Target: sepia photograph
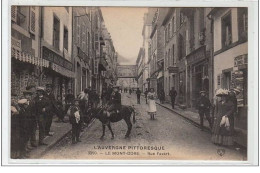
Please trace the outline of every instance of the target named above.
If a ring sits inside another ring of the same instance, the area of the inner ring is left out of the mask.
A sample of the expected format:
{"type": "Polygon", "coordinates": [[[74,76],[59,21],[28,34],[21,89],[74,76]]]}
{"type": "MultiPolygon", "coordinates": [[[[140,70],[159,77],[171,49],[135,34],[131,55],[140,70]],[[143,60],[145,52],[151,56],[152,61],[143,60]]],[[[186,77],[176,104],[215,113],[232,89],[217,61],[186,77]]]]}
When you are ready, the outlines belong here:
{"type": "Polygon", "coordinates": [[[249,115],[248,109],[257,110],[257,105],[251,104],[253,99],[248,93],[253,84],[249,85],[249,56],[249,46],[254,47],[249,41],[250,28],[249,21],[250,8],[246,6],[200,6],[193,7],[179,6],[128,6],[90,6],[86,5],[76,6],[72,3],[66,6],[48,5],[10,4],[8,22],[10,43],[8,51],[9,72],[8,105],[8,134],[7,159],[9,163],[51,163],[56,160],[73,161],[72,163],[79,161],[113,161],[117,160],[134,161],[142,160],[151,161],[206,161],[210,163],[234,161],[243,164],[249,161],[249,144],[257,142],[249,134],[249,127],[258,128],[249,124],[249,116],[259,116],[256,112],[249,115]]]}

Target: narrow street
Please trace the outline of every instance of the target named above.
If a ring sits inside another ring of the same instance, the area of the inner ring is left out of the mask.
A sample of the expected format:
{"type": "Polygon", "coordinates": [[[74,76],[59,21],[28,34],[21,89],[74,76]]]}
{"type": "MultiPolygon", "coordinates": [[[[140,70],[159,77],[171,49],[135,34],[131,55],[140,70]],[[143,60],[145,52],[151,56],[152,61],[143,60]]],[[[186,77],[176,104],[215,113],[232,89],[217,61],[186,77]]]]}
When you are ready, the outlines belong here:
{"type": "Polygon", "coordinates": [[[147,107],[143,98],[141,100],[141,105],[136,105],[136,94],[129,95],[129,93],[122,93],[122,104],[129,105],[133,105],[136,109],[136,122],[133,126],[130,139],[125,139],[124,137],[127,127],[123,120],[111,125],[115,135],[115,139],[111,140],[111,135],[107,127],[104,140],[99,140],[102,133],[102,126],[100,121],[96,120],[87,128],[81,134],[81,142],[76,144],[71,145],[71,136],[69,135],[60,142],[52,149],[40,158],[43,159],[147,159],[196,160],[246,160],[246,153],[240,150],[230,149],[212,144],[210,140],[211,136],[208,132],[200,131],[201,130],[179,116],[162,107],[157,105],[157,113],[156,120],[151,120],[146,111],[147,107]],[[223,155],[219,154],[219,150],[223,152],[223,155]],[[150,150],[152,146],[154,150],[150,150]]]}

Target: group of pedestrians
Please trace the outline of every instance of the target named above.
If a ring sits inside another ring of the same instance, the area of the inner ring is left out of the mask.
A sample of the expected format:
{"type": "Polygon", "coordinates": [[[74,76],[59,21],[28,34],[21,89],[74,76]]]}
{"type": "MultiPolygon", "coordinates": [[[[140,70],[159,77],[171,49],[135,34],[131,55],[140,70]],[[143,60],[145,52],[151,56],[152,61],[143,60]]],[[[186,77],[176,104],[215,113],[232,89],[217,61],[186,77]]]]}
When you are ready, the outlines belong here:
{"type": "Polygon", "coordinates": [[[46,84],[46,91],[44,87],[39,87],[31,86],[27,87],[25,91],[23,91],[23,96],[19,99],[16,94],[12,93],[11,96],[11,158],[28,158],[30,150],[40,145],[47,145],[44,141],[45,136],[53,136],[53,134],[50,130],[52,123],[53,115],[56,114],[62,122],[64,117],[64,116],[59,109],[60,104],[56,101],[54,96],[52,92],[52,84],[46,84]],[[39,140],[37,146],[36,138],[36,134],[37,126],[39,129],[39,140]]]}

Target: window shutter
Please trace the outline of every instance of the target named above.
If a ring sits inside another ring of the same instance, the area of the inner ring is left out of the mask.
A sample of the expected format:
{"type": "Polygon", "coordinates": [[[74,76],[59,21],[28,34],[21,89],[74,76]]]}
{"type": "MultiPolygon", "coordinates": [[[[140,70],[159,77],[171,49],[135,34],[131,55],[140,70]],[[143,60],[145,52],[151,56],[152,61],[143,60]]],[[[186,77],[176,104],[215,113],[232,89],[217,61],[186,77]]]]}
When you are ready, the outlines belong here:
{"type": "Polygon", "coordinates": [[[11,6],[11,20],[15,22],[17,21],[17,6],[11,6]]]}
{"type": "Polygon", "coordinates": [[[30,7],[30,18],[29,27],[30,33],[35,34],[36,28],[36,21],[35,16],[36,18],[35,14],[36,15],[35,7],[30,7]]]}
{"type": "Polygon", "coordinates": [[[222,78],[221,80],[222,77],[221,76],[223,75],[219,74],[217,76],[217,87],[218,89],[222,87],[221,86],[222,80],[221,82],[222,78]]]}

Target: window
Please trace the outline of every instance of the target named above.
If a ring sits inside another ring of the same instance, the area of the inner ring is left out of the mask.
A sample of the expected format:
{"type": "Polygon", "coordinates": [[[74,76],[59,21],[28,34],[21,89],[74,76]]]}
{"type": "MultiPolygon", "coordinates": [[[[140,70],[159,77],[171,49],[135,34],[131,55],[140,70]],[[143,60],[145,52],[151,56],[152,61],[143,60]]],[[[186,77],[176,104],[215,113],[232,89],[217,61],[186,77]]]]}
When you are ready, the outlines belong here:
{"type": "Polygon", "coordinates": [[[231,81],[231,72],[225,72],[223,76],[223,88],[226,89],[230,89],[231,81]]]}
{"type": "Polygon", "coordinates": [[[165,70],[167,70],[167,66],[168,58],[168,52],[166,52],[165,57],[165,70]]]}
{"type": "Polygon", "coordinates": [[[181,25],[185,22],[185,18],[182,12],[180,12],[180,25],[181,25]]]}
{"type": "Polygon", "coordinates": [[[170,64],[171,60],[171,49],[169,49],[168,52],[168,60],[167,65],[168,67],[171,63],[170,64]]]}
{"type": "Polygon", "coordinates": [[[28,17],[28,13],[29,7],[19,6],[17,6],[17,25],[21,26],[22,28],[28,31],[28,25],[27,21],[28,21],[26,18],[27,15],[28,17]]]}
{"type": "Polygon", "coordinates": [[[167,44],[168,40],[168,28],[166,26],[165,33],[165,41],[167,44]]]}
{"type": "Polygon", "coordinates": [[[64,41],[63,39],[64,43],[63,41],[64,49],[68,50],[68,30],[66,26],[64,26],[64,41]]]}
{"type": "Polygon", "coordinates": [[[181,58],[185,56],[185,41],[182,35],[180,34],[179,33],[178,46],[178,55],[179,59],[183,59],[181,58]]]}
{"type": "Polygon", "coordinates": [[[85,25],[84,24],[80,26],[82,27],[81,30],[81,35],[82,33],[80,40],[82,50],[85,52],[86,48],[86,43],[85,39],[86,39],[85,29],[85,25]]]}
{"type": "Polygon", "coordinates": [[[168,25],[168,39],[172,38],[171,37],[171,31],[170,22],[168,25]]]}
{"type": "Polygon", "coordinates": [[[239,40],[247,40],[248,24],[248,9],[246,8],[238,8],[238,26],[239,36],[239,40]]]}
{"type": "Polygon", "coordinates": [[[60,22],[58,18],[54,16],[53,32],[53,43],[54,49],[55,47],[58,51],[59,49],[59,41],[60,27],[60,22]]]}
{"type": "Polygon", "coordinates": [[[88,31],[88,37],[87,42],[88,48],[87,46],[88,51],[88,55],[90,52],[90,33],[88,31]]]}
{"type": "Polygon", "coordinates": [[[175,30],[175,18],[173,16],[172,21],[172,36],[174,34],[175,30]]]}
{"type": "Polygon", "coordinates": [[[232,42],[232,36],[231,21],[231,14],[230,12],[222,18],[222,47],[224,47],[229,46],[232,42]]]}
{"type": "Polygon", "coordinates": [[[176,64],[175,59],[175,52],[174,45],[173,43],[172,50],[172,65],[174,66],[176,64]]]}
{"type": "Polygon", "coordinates": [[[30,32],[30,33],[35,34],[35,27],[36,23],[35,14],[36,14],[35,7],[30,7],[30,22],[29,20],[30,24],[29,26],[30,32]]]}

